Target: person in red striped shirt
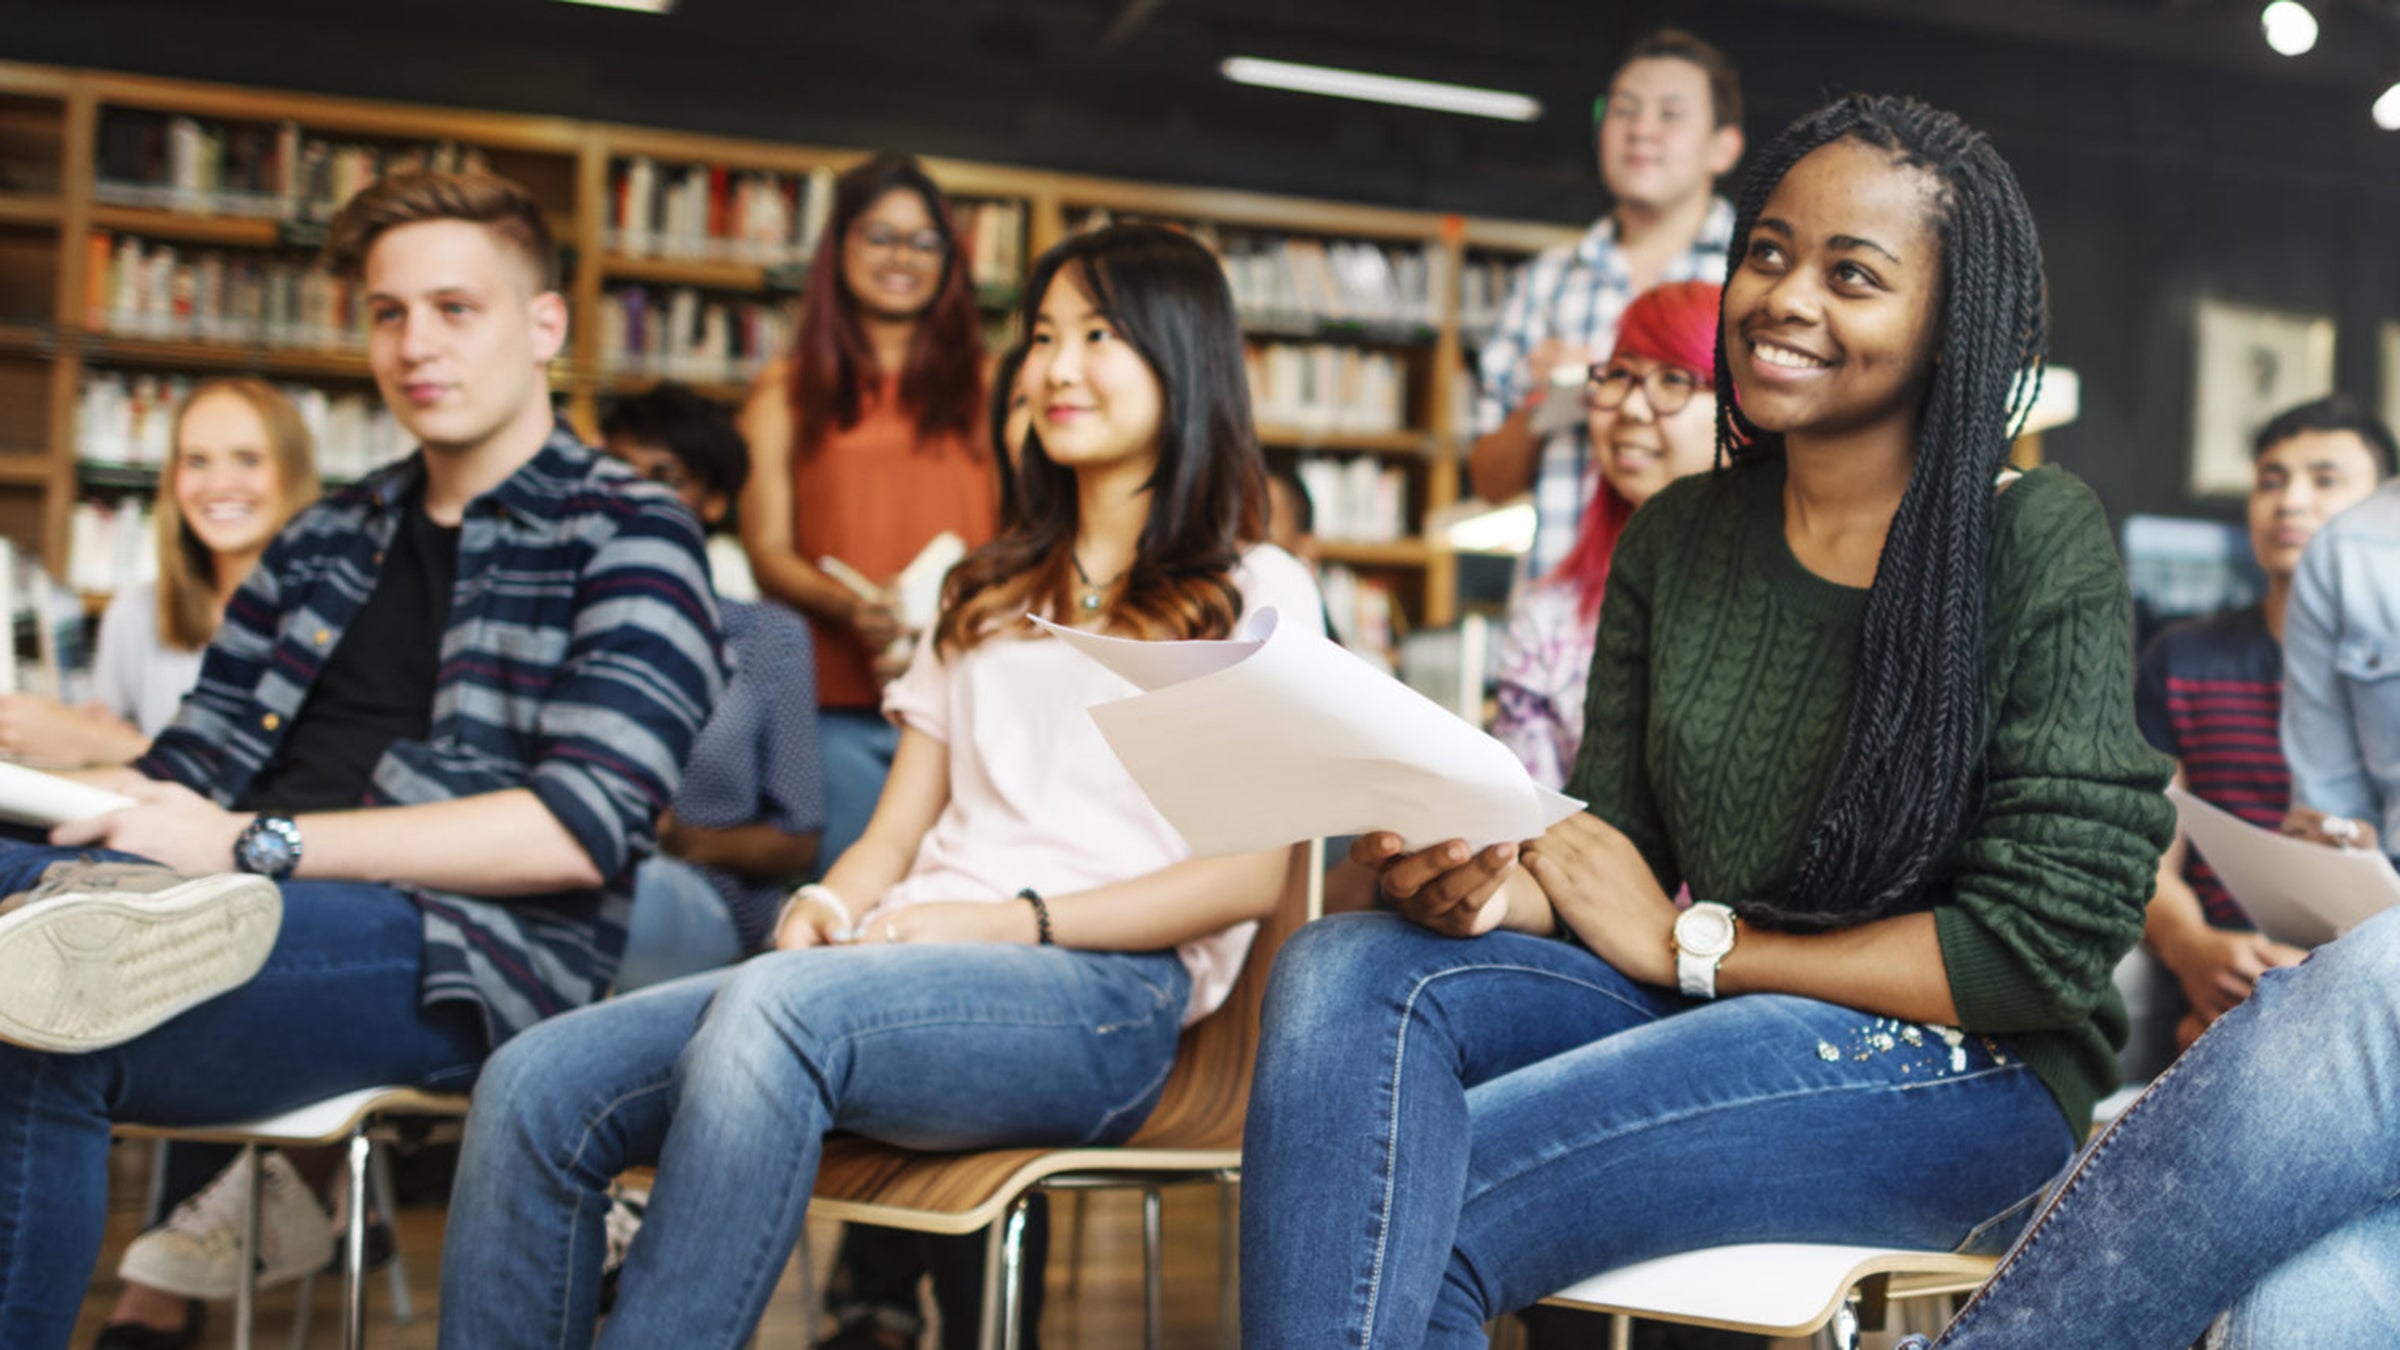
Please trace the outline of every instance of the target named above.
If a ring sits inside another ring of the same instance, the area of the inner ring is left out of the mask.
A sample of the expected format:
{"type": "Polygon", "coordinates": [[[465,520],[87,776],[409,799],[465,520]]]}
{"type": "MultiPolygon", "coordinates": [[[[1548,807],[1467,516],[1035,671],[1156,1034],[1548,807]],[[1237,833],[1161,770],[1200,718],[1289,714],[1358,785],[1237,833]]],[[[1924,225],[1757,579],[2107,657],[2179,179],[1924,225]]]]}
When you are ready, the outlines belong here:
{"type": "MultiPolygon", "coordinates": [[[[2247,509],[2254,555],[2266,578],[2265,596],[2255,604],[2182,622],[2161,633],[2144,652],[2136,672],[2136,719],[2150,743],[2179,762],[2178,782],[2196,795],[2266,829],[2278,829],[2290,804],[2290,774],[2279,743],[2284,615],[2294,575],[2310,536],[2337,513],[2364,498],[2396,468],[2393,434],[2356,399],[2339,393],[2293,407],[2265,423],[2254,439],[2254,478],[2247,509]]],[[[2298,962],[2305,953],[2260,935],[2224,886],[2180,834],[2162,859],[2141,945],[2120,974],[2135,1024],[2123,1061],[2129,1079],[2152,1077],[2214,1020],[2244,999],[2264,969],[2298,962]]]]}

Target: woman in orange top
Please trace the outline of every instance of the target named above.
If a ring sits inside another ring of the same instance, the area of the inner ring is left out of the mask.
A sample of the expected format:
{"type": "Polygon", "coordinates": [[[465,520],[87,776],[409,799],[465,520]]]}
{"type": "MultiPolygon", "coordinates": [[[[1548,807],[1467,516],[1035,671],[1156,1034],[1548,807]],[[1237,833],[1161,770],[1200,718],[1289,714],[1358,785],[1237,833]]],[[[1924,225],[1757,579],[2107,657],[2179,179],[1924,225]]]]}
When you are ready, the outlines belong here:
{"type": "Polygon", "coordinates": [[[739,503],[740,535],[762,592],[803,612],[816,636],[827,815],[819,857],[834,859],[858,837],[871,813],[896,746],[898,732],[878,711],[882,685],[903,663],[908,638],[888,586],[927,543],[947,530],[973,549],[993,536],[997,512],[995,467],[983,430],[982,343],[973,290],[945,199],[914,160],[886,153],[853,168],[837,181],[830,220],[808,280],[793,356],[757,382],[742,415],[755,467],[739,503]],[[830,557],[884,589],[865,596],[824,569],[830,557]]]}

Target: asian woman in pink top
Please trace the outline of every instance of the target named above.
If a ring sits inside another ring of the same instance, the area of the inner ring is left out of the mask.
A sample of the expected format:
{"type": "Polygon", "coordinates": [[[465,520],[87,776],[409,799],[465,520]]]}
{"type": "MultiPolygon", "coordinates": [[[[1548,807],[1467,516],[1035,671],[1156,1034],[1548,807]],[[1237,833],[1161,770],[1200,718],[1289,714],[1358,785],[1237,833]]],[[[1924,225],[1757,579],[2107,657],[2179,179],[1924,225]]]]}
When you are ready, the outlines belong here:
{"type": "Polygon", "coordinates": [[[656,1162],[659,1178],[599,1344],[737,1348],[749,1337],[801,1229],[824,1134],[834,1129],[931,1150],[1118,1142],[1142,1124],[1170,1071],[1179,1031],[1227,996],[1257,921],[1276,905],[1289,862],[1283,851],[1196,859],[1108,750],[1086,710],[1136,690],[1027,623],[1028,612],[1112,635],[1150,639],[1224,638],[1243,614],[1271,605],[1290,621],[1313,622],[1322,610],[1302,565],[1259,539],[1267,500],[1231,298],[1216,260],[1187,235],[1129,225],[1069,239],[1038,262],[1027,292],[1025,372],[1034,423],[1018,472],[1022,514],[950,574],[941,621],[884,701],[903,733],[890,777],[865,835],[781,916],[777,953],[554,1019],[518,1037],[491,1060],[478,1088],[443,1261],[442,1342],[481,1347],[592,1345],[609,1183],[625,1167],[656,1162]]]}

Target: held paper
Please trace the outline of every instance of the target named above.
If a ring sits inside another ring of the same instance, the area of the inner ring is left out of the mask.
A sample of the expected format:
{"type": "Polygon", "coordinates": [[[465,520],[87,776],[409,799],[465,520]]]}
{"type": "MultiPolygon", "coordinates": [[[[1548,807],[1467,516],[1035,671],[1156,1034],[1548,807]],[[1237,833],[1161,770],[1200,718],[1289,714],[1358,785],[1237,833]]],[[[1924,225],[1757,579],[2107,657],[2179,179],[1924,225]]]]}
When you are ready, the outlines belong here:
{"type": "Polygon", "coordinates": [[[2400,877],[2387,857],[2376,849],[2338,849],[2286,836],[2252,825],[2176,786],[2167,789],[2186,834],[2243,909],[2269,938],[2297,947],[2312,947],[2334,939],[2400,901],[2400,877]]]}
{"type": "Polygon", "coordinates": [[[0,821],[45,828],[106,813],[137,804],[133,800],[116,793],[7,762],[0,762],[0,821]]]}
{"type": "Polygon", "coordinates": [[[1051,633],[1146,692],[1090,710],[1101,733],[1158,810],[1202,856],[1265,850],[1319,837],[1392,830],[1411,851],[1457,837],[1476,847],[1534,837],[1584,804],[1536,784],[1505,746],[1347,650],[1265,608],[1246,617],[1236,638],[1218,641],[1145,642],[1100,636],[1040,621],[1051,633]]]}

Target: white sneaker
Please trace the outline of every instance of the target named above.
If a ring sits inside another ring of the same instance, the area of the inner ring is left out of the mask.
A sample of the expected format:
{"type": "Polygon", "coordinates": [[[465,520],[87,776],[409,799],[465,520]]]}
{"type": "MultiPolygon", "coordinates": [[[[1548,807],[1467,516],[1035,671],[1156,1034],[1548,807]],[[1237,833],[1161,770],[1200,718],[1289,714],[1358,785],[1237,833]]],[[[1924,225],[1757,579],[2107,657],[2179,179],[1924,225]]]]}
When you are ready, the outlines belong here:
{"type": "Polygon", "coordinates": [[[250,979],[264,964],[281,926],[281,891],[264,876],[232,873],[198,878],[153,894],[85,890],[15,901],[0,916],[0,1040],[52,1053],[86,1053],[122,1043],[250,979]]]}
{"type": "MultiPolygon", "coordinates": [[[[239,1159],[202,1190],[176,1208],[164,1224],[137,1237],[124,1251],[117,1272],[120,1278],[183,1297],[207,1300],[233,1299],[239,1290],[241,1223],[250,1169],[239,1159]]],[[[325,1268],[334,1255],[331,1219],[283,1155],[269,1150],[262,1170],[257,1285],[263,1290],[325,1268]]]]}

